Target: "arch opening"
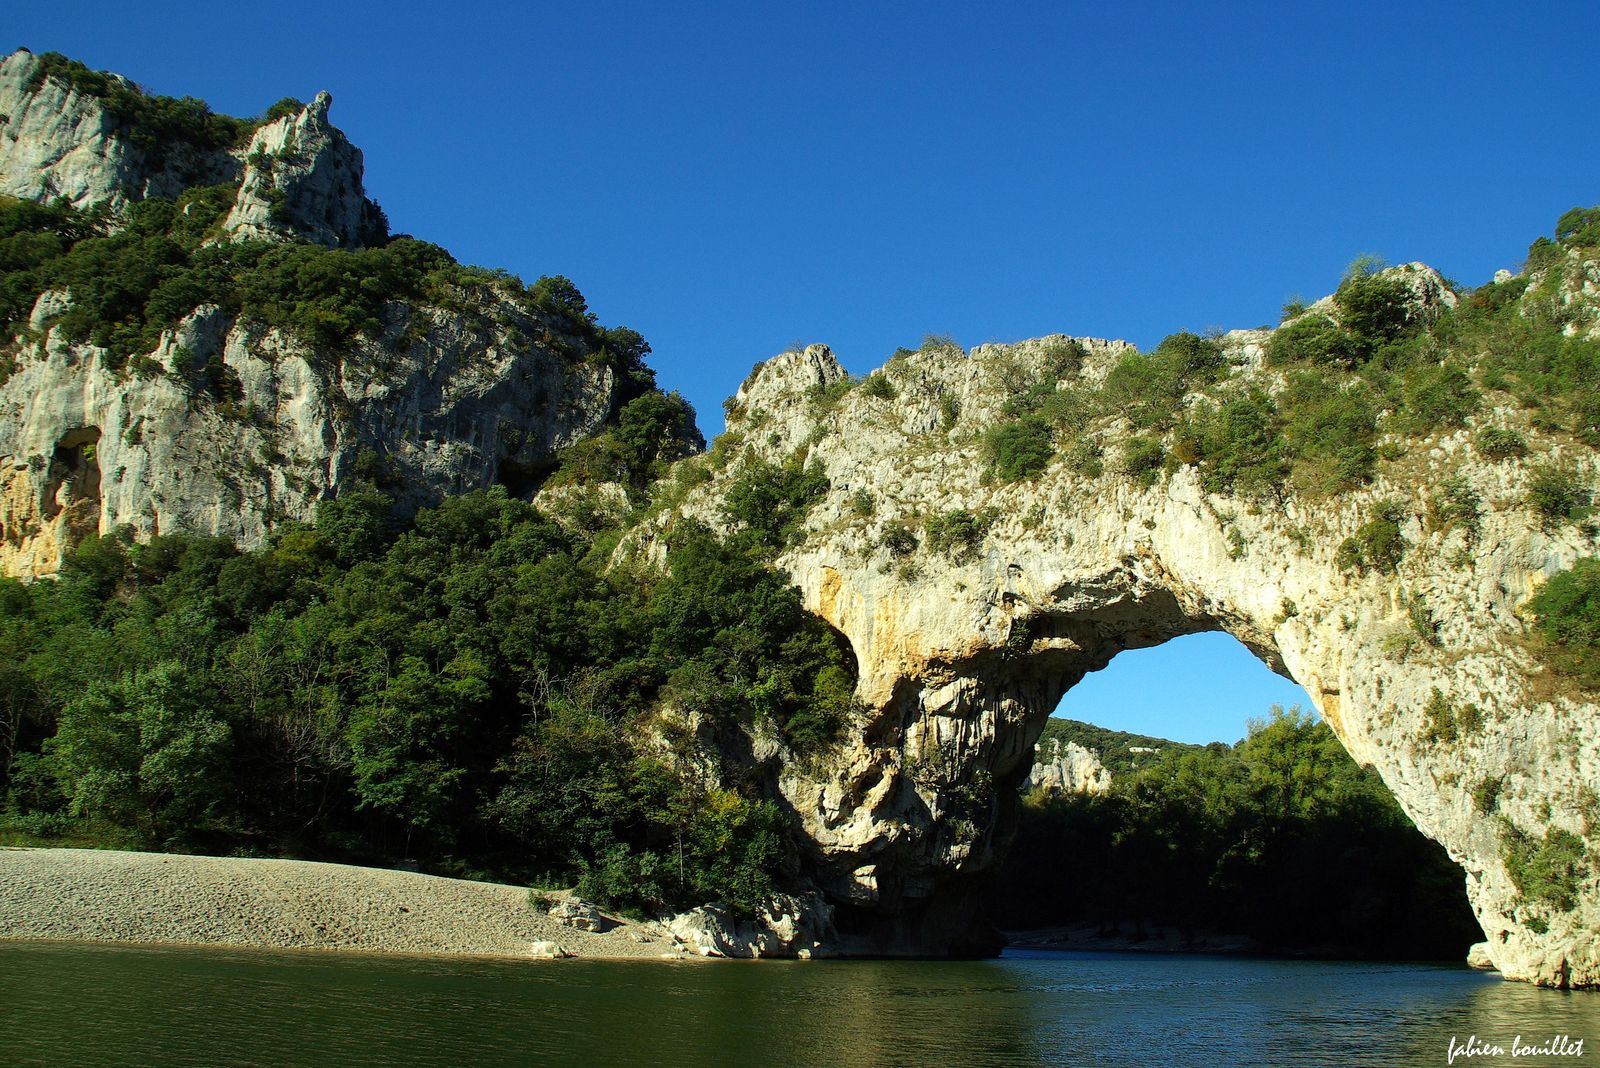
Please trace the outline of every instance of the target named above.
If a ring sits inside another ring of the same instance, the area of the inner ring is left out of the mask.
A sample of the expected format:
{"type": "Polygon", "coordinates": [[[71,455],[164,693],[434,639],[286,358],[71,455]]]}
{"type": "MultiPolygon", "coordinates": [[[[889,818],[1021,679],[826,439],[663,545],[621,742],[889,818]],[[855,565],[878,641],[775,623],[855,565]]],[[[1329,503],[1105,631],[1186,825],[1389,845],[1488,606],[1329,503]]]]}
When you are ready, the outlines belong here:
{"type": "Polygon", "coordinates": [[[1068,689],[1041,728],[1031,770],[1023,779],[1015,838],[997,868],[984,902],[990,918],[1011,944],[1087,949],[1130,948],[1278,953],[1364,958],[1460,960],[1481,934],[1467,898],[1465,873],[1439,845],[1418,832],[1374,770],[1360,766],[1318,716],[1307,692],[1227,633],[1212,631],[1127,650],[1068,689]]]}

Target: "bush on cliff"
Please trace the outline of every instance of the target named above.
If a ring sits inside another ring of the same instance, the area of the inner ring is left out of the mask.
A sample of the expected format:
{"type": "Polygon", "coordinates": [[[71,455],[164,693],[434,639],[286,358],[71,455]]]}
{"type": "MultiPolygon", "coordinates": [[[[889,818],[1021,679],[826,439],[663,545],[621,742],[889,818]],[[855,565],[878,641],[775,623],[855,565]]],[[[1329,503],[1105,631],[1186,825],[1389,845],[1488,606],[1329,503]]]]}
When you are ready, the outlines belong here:
{"type": "Polygon", "coordinates": [[[1552,577],[1527,604],[1535,633],[1540,640],[1539,647],[1547,660],[1589,689],[1600,689],[1600,558],[1579,559],[1571,568],[1552,577]]]}

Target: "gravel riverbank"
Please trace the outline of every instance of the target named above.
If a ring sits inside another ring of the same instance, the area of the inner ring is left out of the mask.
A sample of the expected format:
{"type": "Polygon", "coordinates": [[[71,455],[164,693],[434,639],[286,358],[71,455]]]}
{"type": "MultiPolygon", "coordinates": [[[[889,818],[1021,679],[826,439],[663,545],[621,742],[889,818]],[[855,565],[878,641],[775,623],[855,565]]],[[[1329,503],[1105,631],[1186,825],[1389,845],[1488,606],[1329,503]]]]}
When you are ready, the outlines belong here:
{"type": "Polygon", "coordinates": [[[228,858],[98,850],[0,848],[0,938],[242,946],[414,954],[531,956],[533,942],[551,941],[572,956],[609,958],[655,958],[680,955],[671,936],[657,925],[614,920],[605,932],[591,933],[561,924],[529,901],[527,888],[444,878],[400,871],[291,860],[228,858]]]}

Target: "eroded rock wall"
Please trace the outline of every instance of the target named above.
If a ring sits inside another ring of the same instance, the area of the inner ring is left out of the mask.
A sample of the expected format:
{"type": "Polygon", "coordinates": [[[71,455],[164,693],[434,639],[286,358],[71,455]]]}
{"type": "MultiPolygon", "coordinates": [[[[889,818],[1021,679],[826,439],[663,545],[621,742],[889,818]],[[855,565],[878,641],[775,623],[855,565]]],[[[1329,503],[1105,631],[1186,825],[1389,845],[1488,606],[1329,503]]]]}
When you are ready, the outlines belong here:
{"type": "MultiPolygon", "coordinates": [[[[376,481],[407,509],[500,481],[525,482],[550,465],[557,449],[598,432],[617,405],[614,371],[560,352],[562,327],[529,308],[518,287],[472,286],[448,297],[449,308],[394,302],[385,309],[383,330],[332,350],[308,345],[284,331],[204,305],[163,335],[153,352],[120,361],[89,343],[68,341],[54,324],[73,304],[69,291],[46,291],[35,303],[26,328],[0,341],[9,375],[0,383],[0,574],[37,578],[58,571],[64,554],[86,536],[127,526],[138,537],[182,531],[216,534],[253,547],[282,519],[309,520],[316,503],[359,481],[376,481]]],[[[359,248],[387,237],[382,212],[364,194],[362,155],[328,119],[329,95],[257,128],[248,145],[212,150],[143,136],[106,110],[102,101],[45,74],[40,58],[21,50],[0,61],[0,193],[42,201],[64,198],[79,208],[105,202],[116,212],[142,197],[175,197],[190,186],[237,182],[236,200],[213,240],[309,241],[335,248],[359,248]]],[[[104,76],[133,92],[126,79],[104,76]]]]}
{"type": "Polygon", "coordinates": [[[19,351],[19,368],[0,388],[0,572],[30,577],[55,573],[65,551],[86,535],[128,526],[140,538],[164,532],[210,532],[253,547],[282,519],[310,519],[316,503],[358,481],[375,480],[409,509],[502,480],[506,471],[536,471],[552,462],[555,450],[598,432],[612,408],[616,384],[609,368],[576,363],[529,340],[543,329],[512,301],[479,297],[483,305],[470,313],[392,304],[384,336],[356,341],[351,352],[333,358],[273,329],[204,306],[165,336],[153,356],[161,371],[110,370],[98,349],[62,340],[39,315],[42,337],[19,351]],[[87,447],[95,470],[92,493],[82,458],[87,447]]]}
{"type": "Polygon", "coordinates": [[[1086,748],[1071,740],[1063,746],[1059,739],[1052,739],[1048,751],[1042,747],[1037,749],[1035,762],[1023,785],[1023,790],[1037,789],[1052,793],[1103,795],[1110,792],[1112,780],[1111,772],[1104,767],[1095,751],[1086,748]]]}
{"type": "MultiPolygon", "coordinates": [[[[1259,502],[1208,492],[1190,466],[1146,486],[1111,472],[1089,479],[1058,458],[1037,478],[1008,483],[991,475],[979,435],[1002,420],[1016,381],[1038,381],[1063,338],[973,349],[935,346],[898,357],[880,371],[891,388],[840,390],[844,371],[821,345],[779,356],[755,370],[733,403],[725,466],[686,500],[680,512],[725,525],[719,501],[747,453],[776,463],[798,456],[825,469],[831,488],[811,513],[805,539],[780,557],[809,606],[847,637],[859,661],[862,720],[826,764],[786,763],[777,786],[805,830],[816,876],[858,949],[937,953],[982,946],[973,891],[1012,832],[1018,792],[1046,718],[1066,689],[1122,651],[1200,631],[1224,629],[1305,689],[1354,758],[1377,769],[1415,823],[1460,862],[1495,965],[1507,976],[1555,985],[1600,983],[1600,886],[1590,863],[1575,907],[1566,911],[1522,900],[1504,861],[1512,828],[1539,841],[1553,827],[1584,837],[1593,857],[1595,797],[1600,788],[1600,708],[1545,677],[1524,646],[1521,608],[1544,579],[1599,550],[1593,527],[1546,528],[1527,503],[1529,464],[1485,461],[1467,445],[1474,427],[1407,442],[1369,488],[1332,499],[1259,502]],[[1342,569],[1337,551],[1383,501],[1402,502],[1405,553],[1395,574],[1342,569]],[[1462,479],[1483,501],[1478,534],[1438,521],[1428,504],[1450,476],[1462,479]],[[927,544],[926,520],[955,511],[989,517],[980,543],[942,552],[927,544]],[[1460,722],[1462,730],[1440,731],[1440,712],[1460,722]],[[1419,609],[1433,630],[1418,638],[1419,609]]],[[[1566,463],[1591,487],[1600,475],[1594,451],[1505,407],[1474,417],[1524,432],[1534,456],[1566,463]]],[[[1266,381],[1262,331],[1236,331],[1224,340],[1235,375],[1266,381]]],[[[1097,382],[1126,347],[1095,339],[1077,339],[1088,355],[1075,380],[1097,382]]]]}
{"type": "Polygon", "coordinates": [[[163,144],[156,151],[138,146],[98,99],[41,75],[41,60],[24,49],[0,59],[0,194],[46,203],[63,198],[79,209],[104,201],[117,205],[151,196],[174,197],[190,186],[237,181],[242,169],[241,161],[227,150],[206,150],[183,144],[163,144]]]}
{"type": "Polygon", "coordinates": [[[387,223],[379,208],[365,196],[363,154],[327,119],[332,97],[323,91],[297,115],[283,117],[258,129],[243,154],[244,169],[235,203],[222,229],[231,240],[298,238],[331,247],[358,248],[378,243],[387,235],[387,223]]]}
{"type": "MultiPolygon", "coordinates": [[[[363,155],[328,119],[331,97],[323,91],[298,112],[260,125],[244,146],[208,147],[170,139],[153,143],[107,110],[104,101],[45,74],[42,60],[24,49],[0,59],[0,194],[47,203],[62,198],[81,210],[103,201],[115,209],[148,197],[175,198],[192,186],[238,184],[237,199],[223,226],[223,234],[231,240],[307,240],[331,247],[357,248],[379,243],[387,236],[387,223],[379,207],[365,195],[363,155]]],[[[137,92],[128,80],[108,73],[106,79],[137,92]]]]}

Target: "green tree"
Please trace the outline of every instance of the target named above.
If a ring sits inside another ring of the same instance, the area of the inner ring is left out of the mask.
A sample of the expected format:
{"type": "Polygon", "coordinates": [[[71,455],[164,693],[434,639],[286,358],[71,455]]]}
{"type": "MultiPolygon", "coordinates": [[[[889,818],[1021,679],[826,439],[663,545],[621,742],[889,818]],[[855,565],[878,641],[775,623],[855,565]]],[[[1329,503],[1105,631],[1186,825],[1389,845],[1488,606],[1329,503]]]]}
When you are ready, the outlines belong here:
{"type": "Polygon", "coordinates": [[[226,771],[232,732],[208,699],[212,688],[169,662],[110,683],[98,684],[63,709],[57,731],[46,749],[76,815],[101,817],[146,832],[154,841],[181,836],[201,822],[225,817],[228,793],[226,771]]]}

